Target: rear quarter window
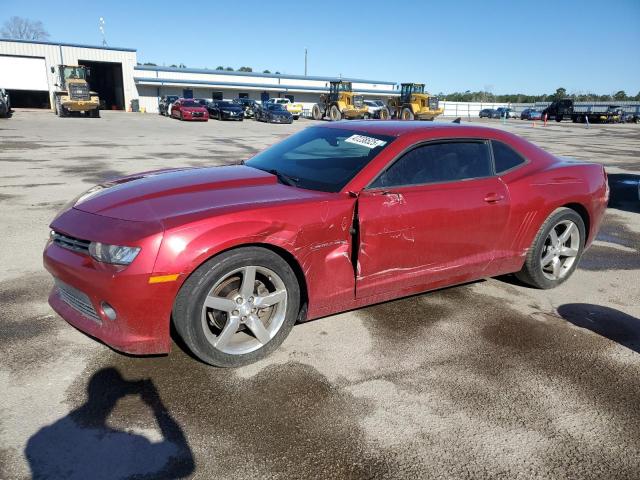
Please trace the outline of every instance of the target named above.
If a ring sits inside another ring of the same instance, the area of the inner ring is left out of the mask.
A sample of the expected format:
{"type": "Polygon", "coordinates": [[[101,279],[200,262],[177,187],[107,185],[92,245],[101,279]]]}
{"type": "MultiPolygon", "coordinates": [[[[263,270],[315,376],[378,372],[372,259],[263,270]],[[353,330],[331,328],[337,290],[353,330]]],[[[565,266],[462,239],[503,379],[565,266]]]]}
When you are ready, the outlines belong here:
{"type": "Polygon", "coordinates": [[[526,159],[519,154],[509,146],[499,141],[491,141],[494,157],[495,169],[496,173],[500,174],[517,167],[526,163],[526,159]]]}

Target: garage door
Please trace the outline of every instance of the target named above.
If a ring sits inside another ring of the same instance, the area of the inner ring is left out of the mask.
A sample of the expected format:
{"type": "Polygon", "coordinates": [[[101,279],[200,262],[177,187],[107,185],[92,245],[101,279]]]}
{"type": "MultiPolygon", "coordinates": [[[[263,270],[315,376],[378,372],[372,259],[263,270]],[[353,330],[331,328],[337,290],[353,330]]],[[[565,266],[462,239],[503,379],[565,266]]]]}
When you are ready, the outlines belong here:
{"type": "Polygon", "coordinates": [[[48,87],[46,67],[44,58],[10,56],[0,55],[0,88],[4,88],[8,90],[48,91],[48,87]]]}

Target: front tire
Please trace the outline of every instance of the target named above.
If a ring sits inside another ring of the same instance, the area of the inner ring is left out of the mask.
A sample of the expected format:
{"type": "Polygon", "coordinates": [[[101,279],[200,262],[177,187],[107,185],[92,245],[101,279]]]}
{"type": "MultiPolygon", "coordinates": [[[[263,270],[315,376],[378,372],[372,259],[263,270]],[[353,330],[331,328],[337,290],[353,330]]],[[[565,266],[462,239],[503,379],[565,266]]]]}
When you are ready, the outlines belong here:
{"type": "Polygon", "coordinates": [[[195,271],[182,286],[174,304],[172,317],[176,330],[193,354],[206,363],[220,367],[237,367],[256,362],[273,352],[286,338],[298,317],[300,305],[300,289],[295,273],[284,259],[270,250],[259,247],[243,247],[222,253],[206,262],[195,271]]]}
{"type": "Polygon", "coordinates": [[[312,115],[313,119],[318,121],[323,119],[323,114],[320,109],[319,105],[315,104],[314,104],[312,108],[312,115]]]}
{"type": "Polygon", "coordinates": [[[331,121],[338,121],[342,119],[342,114],[338,107],[336,105],[332,105],[330,109],[330,117],[331,121]]]}
{"type": "Polygon", "coordinates": [[[584,249],[586,235],[584,222],[577,212],[568,208],[558,208],[550,215],[540,228],[527,254],[523,268],[515,276],[520,280],[534,287],[542,289],[548,289],[556,287],[568,279],[576,269],[584,249]]]}
{"type": "Polygon", "coordinates": [[[408,108],[406,107],[402,109],[401,115],[401,119],[404,120],[414,120],[414,116],[413,112],[408,108]]]}

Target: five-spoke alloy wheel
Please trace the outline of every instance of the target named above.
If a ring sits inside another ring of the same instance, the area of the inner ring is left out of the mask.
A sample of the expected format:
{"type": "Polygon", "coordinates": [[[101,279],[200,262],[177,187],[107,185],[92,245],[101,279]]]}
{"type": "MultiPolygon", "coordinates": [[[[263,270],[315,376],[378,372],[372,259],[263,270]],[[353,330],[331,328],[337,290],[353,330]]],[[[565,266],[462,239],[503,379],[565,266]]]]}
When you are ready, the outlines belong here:
{"type": "Polygon", "coordinates": [[[298,316],[300,303],[300,290],[296,276],[290,266],[282,257],[270,250],[258,247],[244,247],[222,253],[206,262],[193,273],[185,282],[177,296],[173,311],[173,321],[178,333],[192,352],[200,359],[210,364],[225,367],[235,367],[255,362],[275,350],[287,336],[298,316]]]}
{"type": "Polygon", "coordinates": [[[567,208],[559,208],[552,213],[543,224],[537,234],[532,245],[527,254],[523,268],[516,275],[521,281],[538,288],[547,289],[552,288],[567,280],[576,268],[583,251],[586,238],[585,225],[581,216],[574,210],[567,208]]]}

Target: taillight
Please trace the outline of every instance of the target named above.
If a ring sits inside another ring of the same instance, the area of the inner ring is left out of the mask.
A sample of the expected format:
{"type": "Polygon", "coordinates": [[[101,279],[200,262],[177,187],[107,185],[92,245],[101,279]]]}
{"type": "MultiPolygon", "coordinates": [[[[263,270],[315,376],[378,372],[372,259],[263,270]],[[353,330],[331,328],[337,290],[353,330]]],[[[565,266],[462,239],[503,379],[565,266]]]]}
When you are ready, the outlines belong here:
{"type": "Polygon", "coordinates": [[[603,165],[603,171],[605,182],[605,194],[604,198],[606,202],[608,202],[610,197],[610,187],[608,181],[608,177],[603,165]]]}

